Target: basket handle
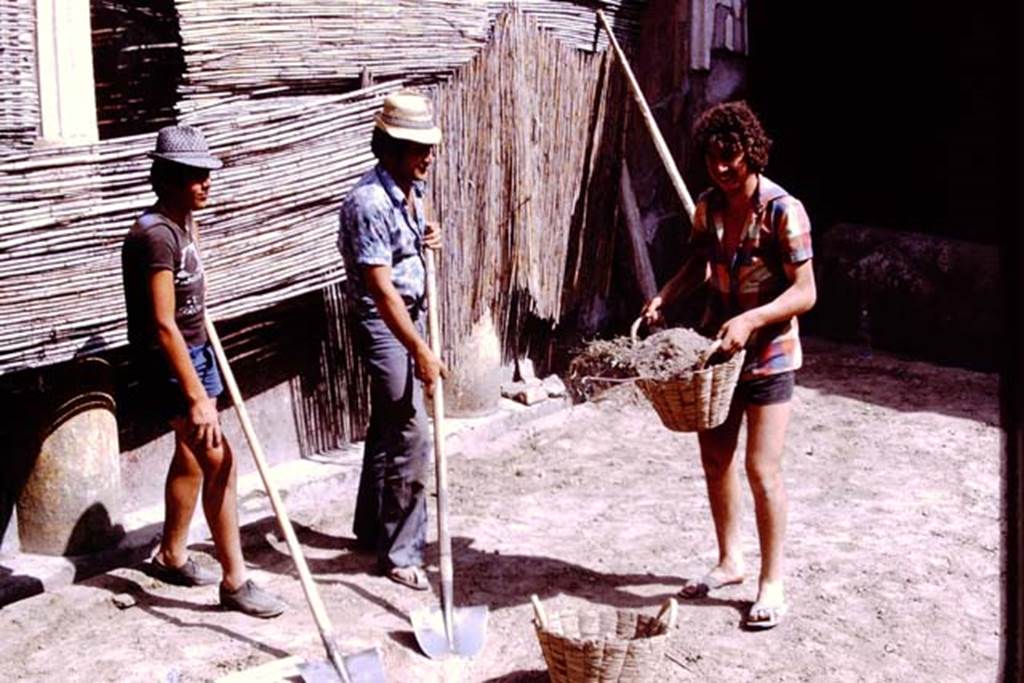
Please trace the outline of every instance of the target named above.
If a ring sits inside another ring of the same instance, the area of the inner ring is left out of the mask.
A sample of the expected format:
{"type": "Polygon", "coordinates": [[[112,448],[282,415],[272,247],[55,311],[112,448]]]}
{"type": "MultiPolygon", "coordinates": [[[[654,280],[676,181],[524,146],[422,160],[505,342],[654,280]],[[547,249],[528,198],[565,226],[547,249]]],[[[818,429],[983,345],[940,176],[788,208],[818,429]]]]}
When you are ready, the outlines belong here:
{"type": "Polygon", "coordinates": [[[632,324],[630,330],[630,336],[631,340],[634,345],[639,341],[638,334],[639,330],[641,326],[644,322],[644,317],[640,315],[632,324]]]}
{"type": "Polygon", "coordinates": [[[674,628],[676,623],[678,612],[678,606],[677,602],[673,597],[669,597],[662,606],[655,619],[656,622],[661,622],[666,614],[668,614],[668,619],[666,623],[667,629],[670,630],[674,628]]]}
{"type": "Polygon", "coordinates": [[[699,370],[703,370],[711,357],[721,349],[722,343],[721,339],[715,339],[708,347],[701,356],[697,368],[699,370]]]}
{"type": "Polygon", "coordinates": [[[547,630],[548,626],[547,616],[543,607],[537,595],[532,593],[530,600],[533,606],[535,615],[540,625],[543,629],[547,630]]]}

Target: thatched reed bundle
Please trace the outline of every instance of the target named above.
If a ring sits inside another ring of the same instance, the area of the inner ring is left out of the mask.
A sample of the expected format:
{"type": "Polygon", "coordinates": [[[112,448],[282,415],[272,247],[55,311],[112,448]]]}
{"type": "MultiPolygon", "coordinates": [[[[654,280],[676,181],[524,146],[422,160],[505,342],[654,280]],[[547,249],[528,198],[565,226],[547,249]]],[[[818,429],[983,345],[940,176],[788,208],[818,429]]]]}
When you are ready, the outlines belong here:
{"type": "Polygon", "coordinates": [[[35,33],[35,0],[1,0],[0,5],[0,152],[11,148],[26,147],[32,144],[36,136],[40,122],[39,96],[36,74],[35,33]]]}
{"type": "MultiPolygon", "coordinates": [[[[586,207],[597,156],[605,137],[615,133],[605,128],[607,110],[621,111],[622,99],[609,97],[607,56],[582,53],[565,45],[518,12],[499,18],[490,47],[438,91],[438,111],[447,136],[437,164],[433,194],[438,215],[444,225],[446,244],[442,259],[444,338],[451,341],[449,353],[457,353],[459,342],[486,310],[492,312],[510,350],[517,347],[522,318],[529,314],[554,322],[562,315],[566,282],[575,287],[573,256],[589,250],[597,269],[606,269],[611,250],[581,246],[588,237],[586,207]]],[[[606,243],[614,224],[607,210],[600,218],[606,243]]]]}
{"type": "MultiPolygon", "coordinates": [[[[423,83],[437,82],[471,60],[486,43],[497,15],[511,7],[518,8],[570,45],[585,50],[605,49],[607,39],[597,30],[592,7],[569,0],[362,0],[353,3],[323,0],[177,0],[182,41],[187,66],[181,90],[185,112],[193,104],[228,95],[275,88],[294,93],[337,92],[369,71],[376,80],[400,79],[423,83]]],[[[613,22],[620,26],[625,39],[636,29],[639,3],[619,1],[604,3],[613,22]]]]}

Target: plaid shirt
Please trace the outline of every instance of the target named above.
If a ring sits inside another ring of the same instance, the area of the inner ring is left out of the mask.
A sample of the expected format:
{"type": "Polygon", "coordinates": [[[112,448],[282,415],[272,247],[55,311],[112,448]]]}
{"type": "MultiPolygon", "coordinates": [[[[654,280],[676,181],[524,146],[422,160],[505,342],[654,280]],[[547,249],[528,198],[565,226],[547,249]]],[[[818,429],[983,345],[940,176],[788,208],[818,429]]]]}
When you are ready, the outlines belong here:
{"type": "Polygon", "coordinates": [[[425,226],[422,207],[423,183],[414,181],[412,194],[416,210],[416,219],[411,215],[404,193],[387,171],[378,165],[363,175],[347,196],[341,207],[338,243],[346,268],[347,295],[358,302],[359,313],[365,317],[378,315],[375,303],[367,288],[362,265],[390,265],[392,283],[410,309],[422,310],[425,288],[425,268],[422,252],[422,243],[425,226]]]}
{"type": "MultiPolygon", "coordinates": [[[[737,249],[730,262],[722,246],[724,227],[724,198],[719,190],[712,188],[701,195],[696,206],[690,243],[695,255],[711,264],[710,295],[704,321],[704,326],[716,330],[727,320],[743,312],[769,303],[783,293],[791,284],[784,270],[784,264],[799,264],[812,259],[811,226],[802,203],[762,174],[753,198],[753,208],[750,221],[743,229],[737,249]]],[[[798,369],[803,364],[797,318],[789,320],[767,326],[754,332],[747,345],[747,355],[740,380],[747,380],[798,369]]]]}

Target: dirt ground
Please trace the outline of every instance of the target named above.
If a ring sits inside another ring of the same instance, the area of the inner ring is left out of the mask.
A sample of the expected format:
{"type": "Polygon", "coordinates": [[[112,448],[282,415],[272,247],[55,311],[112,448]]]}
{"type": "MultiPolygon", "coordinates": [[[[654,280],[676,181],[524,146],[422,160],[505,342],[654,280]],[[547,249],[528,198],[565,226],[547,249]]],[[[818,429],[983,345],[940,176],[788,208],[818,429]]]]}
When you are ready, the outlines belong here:
{"type": "MultiPolygon", "coordinates": [[[[997,377],[857,352],[854,348],[809,339],[805,369],[800,373],[785,457],[791,508],[787,549],[789,616],[776,630],[757,633],[741,629],[742,616],[755,594],[758,553],[750,499],[744,514],[749,581],[695,602],[684,602],[658,680],[883,681],[995,681],[1000,647],[1000,435],[998,427],[997,377]]],[[[593,605],[655,611],[664,599],[714,563],[715,548],[695,436],[666,431],[644,401],[620,392],[616,397],[562,411],[453,455],[450,469],[457,604],[490,606],[487,648],[472,661],[440,666],[418,653],[407,617],[410,610],[437,600],[432,593],[414,593],[368,573],[374,560],[349,548],[355,475],[333,496],[288,501],[344,652],[378,644],[391,681],[545,681],[548,676],[531,625],[530,593],[538,593],[550,611],[593,605]]],[[[270,519],[246,528],[247,554],[255,578],[287,599],[292,609],[280,619],[262,622],[216,608],[216,590],[169,587],[130,567],[0,609],[0,679],[23,681],[204,681],[292,654],[321,659],[322,650],[289,559],[270,519]],[[136,606],[119,610],[111,597],[128,593],[136,606]]],[[[199,544],[199,560],[212,565],[210,546],[199,544]]]]}

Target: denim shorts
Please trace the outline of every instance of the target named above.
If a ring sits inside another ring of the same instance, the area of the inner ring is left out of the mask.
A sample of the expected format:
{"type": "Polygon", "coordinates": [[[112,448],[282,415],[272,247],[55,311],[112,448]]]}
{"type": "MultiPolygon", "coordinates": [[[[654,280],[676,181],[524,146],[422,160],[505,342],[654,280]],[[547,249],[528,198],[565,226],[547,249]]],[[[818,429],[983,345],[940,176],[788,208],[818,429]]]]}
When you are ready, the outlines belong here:
{"type": "Polygon", "coordinates": [[[795,371],[787,371],[781,373],[739,381],[736,387],[734,400],[741,400],[747,405],[754,405],[761,406],[785,403],[792,399],[795,383],[795,371]]]}
{"type": "MultiPolygon", "coordinates": [[[[169,421],[176,418],[187,416],[190,406],[187,398],[163,354],[158,352],[153,352],[140,360],[142,402],[160,420],[169,421]]],[[[217,398],[223,391],[223,384],[211,345],[207,341],[204,345],[188,347],[190,360],[209,398],[217,398]]]]}

